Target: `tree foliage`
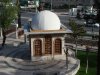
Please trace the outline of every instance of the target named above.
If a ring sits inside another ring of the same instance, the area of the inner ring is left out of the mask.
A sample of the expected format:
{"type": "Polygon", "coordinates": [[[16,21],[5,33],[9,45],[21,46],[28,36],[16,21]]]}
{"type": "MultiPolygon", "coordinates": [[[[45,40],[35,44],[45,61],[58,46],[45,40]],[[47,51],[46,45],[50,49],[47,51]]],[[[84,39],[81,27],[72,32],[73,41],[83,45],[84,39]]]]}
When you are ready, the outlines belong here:
{"type": "Polygon", "coordinates": [[[69,23],[70,26],[73,33],[72,34],[75,39],[77,36],[84,35],[86,31],[82,28],[84,27],[78,25],[74,20],[70,20],[69,23]]]}
{"type": "Polygon", "coordinates": [[[16,14],[17,10],[16,6],[11,3],[12,0],[0,0],[0,26],[3,30],[4,29],[8,28],[11,24],[12,22],[17,16],[16,14]]]}
{"type": "Polygon", "coordinates": [[[85,29],[84,31],[83,27],[79,26],[78,25],[74,20],[70,20],[69,23],[70,26],[72,31],[72,35],[74,38],[76,47],[75,48],[75,52],[76,50],[75,54],[77,57],[77,42],[78,36],[85,34],[85,29]]]}
{"type": "Polygon", "coordinates": [[[0,26],[2,29],[2,33],[3,37],[2,48],[5,44],[6,38],[6,28],[7,30],[13,21],[17,16],[16,12],[17,14],[17,9],[15,5],[12,4],[12,0],[0,0],[0,26]]]}

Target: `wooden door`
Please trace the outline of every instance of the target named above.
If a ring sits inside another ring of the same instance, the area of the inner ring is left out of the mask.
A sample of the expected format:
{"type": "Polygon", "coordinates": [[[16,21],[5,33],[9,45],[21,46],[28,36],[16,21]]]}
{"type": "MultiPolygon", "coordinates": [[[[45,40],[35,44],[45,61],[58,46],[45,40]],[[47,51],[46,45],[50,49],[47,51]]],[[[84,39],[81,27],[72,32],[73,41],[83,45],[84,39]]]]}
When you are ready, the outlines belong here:
{"type": "Polygon", "coordinates": [[[50,36],[46,36],[45,39],[45,54],[52,54],[52,40],[50,36]]]}
{"type": "Polygon", "coordinates": [[[40,39],[38,39],[34,41],[35,54],[35,56],[41,56],[42,54],[42,43],[40,39]]]}
{"type": "Polygon", "coordinates": [[[61,39],[55,39],[55,54],[61,54],[62,52],[62,47],[61,49],[62,46],[61,39]]]}

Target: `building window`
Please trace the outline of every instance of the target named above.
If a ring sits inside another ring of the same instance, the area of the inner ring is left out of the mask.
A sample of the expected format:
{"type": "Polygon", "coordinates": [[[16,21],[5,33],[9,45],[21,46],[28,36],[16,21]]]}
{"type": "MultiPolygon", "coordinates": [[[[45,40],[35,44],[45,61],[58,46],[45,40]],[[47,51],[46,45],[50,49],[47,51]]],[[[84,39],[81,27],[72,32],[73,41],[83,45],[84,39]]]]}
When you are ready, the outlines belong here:
{"type": "Polygon", "coordinates": [[[52,40],[50,36],[46,36],[45,39],[45,54],[52,54],[52,40]]]}
{"type": "Polygon", "coordinates": [[[61,39],[57,38],[59,39],[55,39],[55,54],[61,54],[62,52],[62,46],[61,39]]]}
{"type": "Polygon", "coordinates": [[[42,41],[40,39],[36,39],[35,41],[34,39],[34,46],[35,52],[35,56],[41,56],[42,54],[42,41]]]}

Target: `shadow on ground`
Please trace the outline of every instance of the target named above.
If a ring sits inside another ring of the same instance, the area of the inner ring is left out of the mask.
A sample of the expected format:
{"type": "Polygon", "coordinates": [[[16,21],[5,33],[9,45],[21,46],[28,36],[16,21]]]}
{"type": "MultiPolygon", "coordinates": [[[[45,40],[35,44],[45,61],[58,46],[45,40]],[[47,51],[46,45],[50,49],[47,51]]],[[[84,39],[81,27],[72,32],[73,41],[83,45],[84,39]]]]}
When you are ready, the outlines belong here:
{"type": "Polygon", "coordinates": [[[30,47],[26,44],[22,43],[17,46],[12,45],[14,44],[5,44],[4,48],[3,46],[2,48],[0,43],[0,56],[10,57],[15,58],[17,58],[25,60],[30,60],[31,58],[31,54],[29,48],[30,47]]]}

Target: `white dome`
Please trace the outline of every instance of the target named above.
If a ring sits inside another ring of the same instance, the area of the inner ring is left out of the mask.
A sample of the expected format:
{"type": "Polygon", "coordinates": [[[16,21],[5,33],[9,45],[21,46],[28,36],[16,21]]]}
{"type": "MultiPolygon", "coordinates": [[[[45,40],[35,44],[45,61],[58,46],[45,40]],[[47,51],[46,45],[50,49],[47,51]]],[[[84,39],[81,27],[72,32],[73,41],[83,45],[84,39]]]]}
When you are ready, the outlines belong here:
{"type": "Polygon", "coordinates": [[[32,22],[32,28],[38,30],[59,30],[61,25],[59,17],[54,13],[50,11],[45,10],[43,11],[42,11],[38,13],[33,17],[32,22]]]}

